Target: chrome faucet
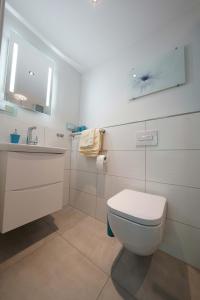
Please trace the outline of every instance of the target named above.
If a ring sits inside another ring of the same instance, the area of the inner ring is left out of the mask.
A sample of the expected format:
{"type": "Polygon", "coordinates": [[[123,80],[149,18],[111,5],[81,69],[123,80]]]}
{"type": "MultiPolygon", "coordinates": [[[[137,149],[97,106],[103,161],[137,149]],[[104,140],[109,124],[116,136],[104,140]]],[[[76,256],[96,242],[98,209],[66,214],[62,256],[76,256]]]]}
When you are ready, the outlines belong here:
{"type": "Polygon", "coordinates": [[[36,145],[38,142],[38,138],[36,135],[36,137],[33,141],[33,137],[32,134],[33,130],[35,130],[38,128],[35,126],[30,127],[28,128],[27,137],[27,144],[32,145],[36,145]]]}

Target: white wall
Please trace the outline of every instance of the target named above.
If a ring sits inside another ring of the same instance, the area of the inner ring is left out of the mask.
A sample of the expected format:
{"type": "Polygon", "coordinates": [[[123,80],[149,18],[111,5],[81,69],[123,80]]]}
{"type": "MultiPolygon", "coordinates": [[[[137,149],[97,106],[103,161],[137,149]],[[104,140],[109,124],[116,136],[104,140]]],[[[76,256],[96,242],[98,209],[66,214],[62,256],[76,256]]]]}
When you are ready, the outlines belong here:
{"type": "Polygon", "coordinates": [[[70,204],[105,222],[106,218],[106,202],[108,198],[125,188],[130,188],[166,196],[168,203],[168,213],[165,234],[161,249],[200,269],[200,224],[199,220],[200,202],[200,141],[199,137],[200,119],[200,113],[184,114],[186,113],[200,111],[200,11],[186,15],[172,23],[166,28],[160,29],[146,40],[135,45],[130,49],[125,49],[123,53],[112,60],[83,75],[81,101],[80,122],[91,127],[106,127],[104,150],[107,150],[108,160],[106,168],[102,174],[97,173],[94,159],[90,159],[79,155],[77,146],[78,138],[74,139],[72,144],[70,194],[70,204]],[[187,85],[143,97],[130,103],[127,98],[127,79],[130,69],[136,64],[142,64],[166,53],[175,47],[182,45],[186,45],[187,85]],[[136,132],[145,129],[157,129],[159,144],[154,147],[136,147],[136,132]]]}
{"type": "Polygon", "coordinates": [[[199,11],[188,14],[173,22],[167,28],[161,28],[147,39],[136,44],[131,49],[125,49],[123,53],[119,56],[115,57],[115,53],[113,53],[114,58],[103,65],[86,73],[83,77],[81,103],[81,115],[80,117],[81,123],[91,126],[107,126],[159,117],[200,110],[200,102],[199,98],[200,90],[200,62],[199,58],[200,48],[200,9],[199,11]],[[128,101],[127,91],[128,83],[128,75],[130,71],[134,66],[143,65],[147,62],[155,59],[170,51],[177,46],[186,45],[187,83],[185,86],[175,88],[146,96],[134,101],[128,101]]]}
{"type": "Polygon", "coordinates": [[[19,121],[23,121],[32,124],[30,125],[35,125],[47,126],[53,128],[59,128],[64,129],[67,122],[77,123],[79,116],[79,105],[80,91],[81,77],[80,73],[64,61],[59,57],[49,48],[36,36],[28,29],[14,17],[8,12],[6,11],[5,17],[5,21],[4,32],[9,35],[10,30],[15,30],[36,47],[44,53],[55,61],[55,73],[53,85],[53,91],[52,110],[51,115],[47,115],[39,113],[27,111],[28,110],[19,109],[16,117],[19,121]]]}

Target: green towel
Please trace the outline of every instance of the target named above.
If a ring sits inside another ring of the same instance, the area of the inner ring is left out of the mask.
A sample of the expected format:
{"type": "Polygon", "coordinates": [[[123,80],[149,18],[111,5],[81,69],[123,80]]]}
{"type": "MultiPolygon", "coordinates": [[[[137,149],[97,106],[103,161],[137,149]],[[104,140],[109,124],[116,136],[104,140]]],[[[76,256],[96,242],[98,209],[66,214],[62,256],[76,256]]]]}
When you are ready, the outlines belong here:
{"type": "Polygon", "coordinates": [[[114,235],[111,228],[107,217],[107,235],[110,237],[114,237],[114,235]]]}

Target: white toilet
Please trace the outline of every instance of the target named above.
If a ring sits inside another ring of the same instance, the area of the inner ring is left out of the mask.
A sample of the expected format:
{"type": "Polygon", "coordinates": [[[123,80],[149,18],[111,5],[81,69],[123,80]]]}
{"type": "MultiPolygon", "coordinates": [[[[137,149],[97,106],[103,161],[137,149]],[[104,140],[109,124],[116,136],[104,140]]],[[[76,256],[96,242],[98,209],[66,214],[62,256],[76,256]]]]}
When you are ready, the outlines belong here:
{"type": "Polygon", "coordinates": [[[124,247],[136,254],[145,256],[153,254],[157,249],[162,240],[166,217],[167,200],[163,197],[159,196],[126,189],[109,199],[107,203],[108,209],[108,218],[110,227],[115,235],[124,246],[124,247]]]}

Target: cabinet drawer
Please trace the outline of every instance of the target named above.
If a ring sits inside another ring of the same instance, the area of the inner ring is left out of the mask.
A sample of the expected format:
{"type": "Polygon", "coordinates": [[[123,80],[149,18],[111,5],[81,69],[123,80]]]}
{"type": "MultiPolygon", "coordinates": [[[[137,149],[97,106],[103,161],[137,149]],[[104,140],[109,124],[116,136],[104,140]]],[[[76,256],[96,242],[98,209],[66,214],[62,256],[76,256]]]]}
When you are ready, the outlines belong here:
{"type": "Polygon", "coordinates": [[[5,197],[3,213],[3,218],[1,226],[1,232],[4,233],[18,227],[37,219],[56,211],[62,208],[63,196],[63,182],[37,188],[33,188],[25,190],[17,191],[10,191],[5,193],[5,197]]]}
{"type": "Polygon", "coordinates": [[[59,182],[64,180],[64,171],[65,155],[63,154],[30,153],[8,152],[7,157],[7,162],[6,185],[6,191],[18,190],[27,188],[31,187],[40,186],[53,183],[59,182]]]}

